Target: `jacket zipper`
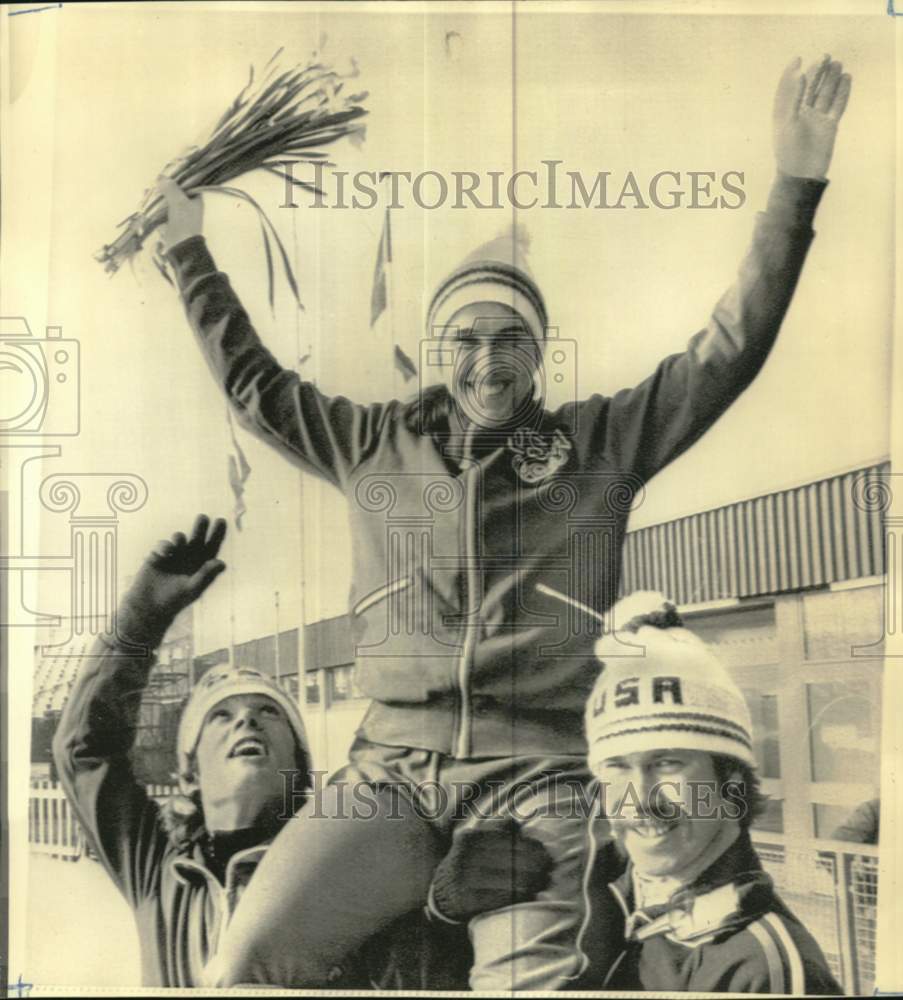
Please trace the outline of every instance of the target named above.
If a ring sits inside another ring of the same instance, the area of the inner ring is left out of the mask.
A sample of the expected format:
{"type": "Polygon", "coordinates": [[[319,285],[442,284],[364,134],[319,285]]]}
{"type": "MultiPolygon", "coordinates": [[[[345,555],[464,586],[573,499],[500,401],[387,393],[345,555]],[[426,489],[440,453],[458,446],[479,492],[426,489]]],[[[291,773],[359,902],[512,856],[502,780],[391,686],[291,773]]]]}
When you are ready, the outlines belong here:
{"type": "MultiPolygon", "coordinates": [[[[476,512],[480,467],[472,458],[473,427],[467,430],[465,441],[465,455],[467,460],[473,463],[464,471],[465,493],[465,540],[466,580],[464,608],[469,608],[471,602],[478,593],[478,568],[476,564],[476,512]]],[[[465,625],[465,637],[463,650],[458,662],[457,681],[460,703],[460,712],[457,735],[454,744],[454,756],[459,759],[469,757],[471,750],[472,712],[469,688],[469,669],[477,639],[476,622],[467,621],[465,625]]]]}
{"type": "MultiPolygon", "coordinates": [[[[587,827],[585,834],[588,844],[581,887],[583,910],[583,915],[575,943],[580,963],[578,971],[570,978],[576,979],[583,975],[590,966],[590,959],[583,947],[585,936],[591,924],[593,909],[590,889],[598,846],[595,834],[596,830],[591,821],[587,827]]],[[[593,788],[597,787],[594,781],[593,788]]]]}
{"type": "MultiPolygon", "coordinates": [[[[618,888],[614,883],[609,883],[608,888],[615,897],[625,917],[625,932],[631,915],[625,899],[618,888]]],[[[625,947],[610,966],[606,974],[601,988],[606,989],[610,983],[617,969],[627,954],[628,949],[625,947]]]]}

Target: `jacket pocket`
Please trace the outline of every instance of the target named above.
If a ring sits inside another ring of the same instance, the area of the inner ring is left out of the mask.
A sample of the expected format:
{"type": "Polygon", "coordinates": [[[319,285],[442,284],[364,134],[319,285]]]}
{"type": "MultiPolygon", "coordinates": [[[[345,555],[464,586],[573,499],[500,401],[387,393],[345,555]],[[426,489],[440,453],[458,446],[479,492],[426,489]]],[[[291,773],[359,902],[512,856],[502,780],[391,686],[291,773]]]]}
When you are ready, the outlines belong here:
{"type": "Polygon", "coordinates": [[[413,576],[409,575],[383,585],[359,600],[352,609],[352,616],[359,616],[376,604],[397,593],[407,589],[413,584],[413,576]]]}

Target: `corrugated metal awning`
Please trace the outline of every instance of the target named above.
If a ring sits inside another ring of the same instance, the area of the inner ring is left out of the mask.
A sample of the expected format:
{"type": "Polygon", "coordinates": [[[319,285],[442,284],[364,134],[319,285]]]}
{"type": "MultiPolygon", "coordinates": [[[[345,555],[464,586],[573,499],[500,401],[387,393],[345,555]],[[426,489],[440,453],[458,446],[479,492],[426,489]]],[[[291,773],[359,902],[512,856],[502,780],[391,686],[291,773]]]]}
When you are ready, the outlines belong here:
{"type": "Polygon", "coordinates": [[[341,615],[335,617],[318,621],[307,625],[304,630],[304,670],[310,671],[353,663],[355,658],[349,615],[341,615]]]}
{"type": "Polygon", "coordinates": [[[627,533],[622,562],[621,594],[646,589],[662,591],[679,605],[778,593],[882,574],[885,566],[881,501],[890,464],[885,463],[627,533]]]}

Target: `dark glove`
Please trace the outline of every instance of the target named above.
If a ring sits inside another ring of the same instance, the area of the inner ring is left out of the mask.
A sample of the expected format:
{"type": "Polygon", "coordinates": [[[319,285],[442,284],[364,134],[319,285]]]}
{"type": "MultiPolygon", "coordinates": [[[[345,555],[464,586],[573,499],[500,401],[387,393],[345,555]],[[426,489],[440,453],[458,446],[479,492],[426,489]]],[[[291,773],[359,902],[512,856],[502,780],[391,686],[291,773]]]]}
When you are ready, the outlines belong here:
{"type": "Polygon", "coordinates": [[[440,918],[450,922],[464,922],[479,914],[529,900],[547,886],[553,860],[539,841],[523,835],[512,820],[486,820],[481,825],[460,832],[454,838],[452,848],[435,871],[430,896],[431,908],[440,918]]]}
{"type": "Polygon", "coordinates": [[[225,563],[216,558],[226,532],[226,522],[219,518],[211,528],[208,516],[199,515],[189,538],[179,531],[168,541],[160,541],[144,562],[120,604],[117,615],[117,633],[126,641],[156,649],[178,613],[198,598],[225,568],[225,563]]]}

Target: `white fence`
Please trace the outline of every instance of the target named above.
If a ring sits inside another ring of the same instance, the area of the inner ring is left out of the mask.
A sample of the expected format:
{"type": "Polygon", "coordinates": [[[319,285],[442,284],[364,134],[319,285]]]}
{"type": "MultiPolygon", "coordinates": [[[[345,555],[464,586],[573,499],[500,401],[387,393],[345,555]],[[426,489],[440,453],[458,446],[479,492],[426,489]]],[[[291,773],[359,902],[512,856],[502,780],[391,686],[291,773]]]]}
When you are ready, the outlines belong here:
{"type": "MultiPolygon", "coordinates": [[[[874,988],[878,874],[878,848],[833,841],[788,841],[778,837],[757,840],[756,848],[781,897],[818,941],[836,977],[851,995],[872,995],[874,988]]],[[[47,781],[34,781],[31,788],[29,811],[29,839],[32,850],[68,861],[76,861],[89,850],[62,788],[47,781]]],[[[148,793],[163,801],[173,790],[168,786],[148,786],[148,793]]]]}
{"type": "MultiPolygon", "coordinates": [[[[29,797],[28,826],[29,843],[31,851],[70,861],[78,860],[89,848],[74,812],[61,786],[57,783],[42,779],[32,779],[29,797]]],[[[147,790],[152,796],[162,801],[172,793],[173,787],[162,785],[148,785],[147,790]]]]}
{"type": "Polygon", "coordinates": [[[29,800],[28,820],[30,849],[37,853],[47,854],[68,861],[78,860],[84,849],[84,838],[73,811],[62,789],[58,784],[47,781],[32,782],[29,800]]]}

